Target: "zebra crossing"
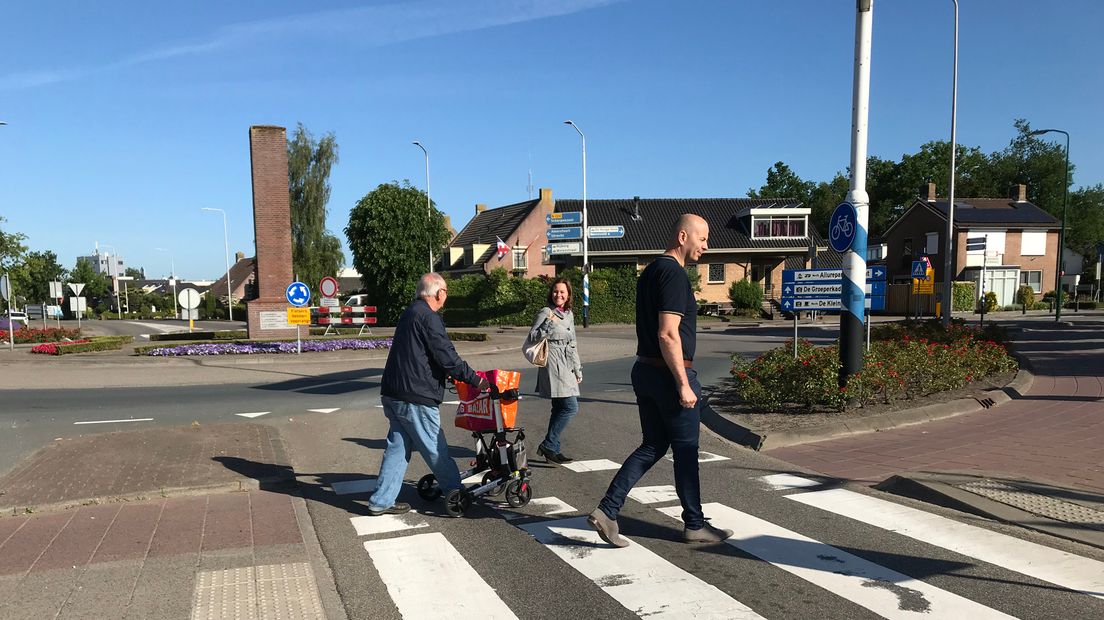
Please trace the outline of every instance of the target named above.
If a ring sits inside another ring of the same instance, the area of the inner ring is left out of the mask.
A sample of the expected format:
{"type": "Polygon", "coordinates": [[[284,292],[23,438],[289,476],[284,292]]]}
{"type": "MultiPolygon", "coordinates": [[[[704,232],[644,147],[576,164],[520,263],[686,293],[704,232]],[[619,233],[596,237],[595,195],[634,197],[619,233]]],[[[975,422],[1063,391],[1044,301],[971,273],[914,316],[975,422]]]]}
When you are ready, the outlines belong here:
{"type": "MultiPolygon", "coordinates": [[[[631,544],[622,550],[605,545],[586,523],[585,512],[556,497],[537,497],[520,510],[487,502],[507,524],[526,533],[536,547],[526,555],[545,553],[576,572],[629,613],[642,618],[744,619],[781,617],[762,604],[762,596],[743,591],[740,580],[720,580],[664,555],[666,546],[656,538],[625,536],[631,544]]],[[[980,602],[937,579],[929,583],[930,574],[910,575],[753,514],[715,501],[702,506],[714,525],[736,532],[724,545],[739,552],[735,555],[712,554],[717,562],[759,562],[761,567],[791,576],[809,596],[836,597],[884,618],[1012,618],[1016,609],[996,608],[1001,601],[980,602]]],[[[786,500],[818,510],[827,519],[855,522],[984,563],[989,570],[1003,571],[1043,581],[1086,601],[1087,609],[1104,609],[1097,601],[1104,598],[1104,563],[847,489],[823,489],[819,481],[788,474],[772,474],[754,478],[768,492],[781,494],[786,500]]],[[[435,527],[434,520],[412,512],[406,515],[350,518],[353,529],[362,542],[368,561],[377,572],[400,616],[410,619],[442,617],[438,600],[450,600],[449,614],[456,617],[513,618],[519,617],[498,593],[493,577],[479,574],[465,555],[473,551],[453,544],[435,527]]],[[[654,485],[635,488],[628,499],[650,510],[658,522],[677,527],[682,512],[673,485],[654,485]]],[[[607,462],[585,462],[575,474],[606,470],[607,462]]],[[[344,491],[365,492],[367,481],[345,482],[344,491]]],[[[703,453],[702,462],[717,461],[709,456],[703,453]]]]}

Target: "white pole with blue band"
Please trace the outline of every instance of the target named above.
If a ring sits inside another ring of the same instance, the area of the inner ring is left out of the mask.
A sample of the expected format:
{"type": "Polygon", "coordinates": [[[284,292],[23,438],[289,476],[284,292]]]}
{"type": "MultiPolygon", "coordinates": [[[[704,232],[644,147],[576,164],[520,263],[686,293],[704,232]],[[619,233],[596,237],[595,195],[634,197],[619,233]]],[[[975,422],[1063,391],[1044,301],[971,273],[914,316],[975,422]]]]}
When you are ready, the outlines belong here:
{"type": "Polygon", "coordinates": [[[873,0],[857,0],[855,44],[850,187],[848,202],[840,205],[833,214],[829,234],[841,236],[841,241],[848,240],[849,250],[843,258],[843,278],[841,294],[842,311],[840,315],[840,363],[839,384],[841,388],[846,387],[848,379],[863,369],[863,328],[864,324],[868,211],[869,198],[865,188],[866,176],[873,0]]]}

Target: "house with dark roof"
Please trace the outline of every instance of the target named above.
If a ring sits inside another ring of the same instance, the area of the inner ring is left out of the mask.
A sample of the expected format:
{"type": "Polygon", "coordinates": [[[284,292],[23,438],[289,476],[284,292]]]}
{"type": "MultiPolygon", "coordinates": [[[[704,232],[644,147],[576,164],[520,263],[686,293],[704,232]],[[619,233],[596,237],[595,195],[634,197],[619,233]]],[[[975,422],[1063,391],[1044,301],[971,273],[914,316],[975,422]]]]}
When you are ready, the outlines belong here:
{"type": "MultiPolygon", "coordinates": [[[[1025,184],[1013,186],[1011,198],[955,198],[952,273],[952,279],[974,281],[980,288],[983,264],[985,273],[984,290],[996,292],[999,305],[1015,304],[1015,294],[1021,284],[1030,285],[1037,294],[1054,290],[1060,221],[1027,200],[1025,184]],[[966,238],[986,237],[986,248],[982,250],[966,250],[966,238]]],[[[928,183],[925,195],[917,199],[880,237],[885,240],[887,277],[890,282],[909,283],[912,261],[927,255],[932,263],[936,283],[944,281],[948,203],[937,199],[934,183],[928,183]]]]}
{"type": "Polygon", "coordinates": [[[251,297],[249,288],[256,278],[256,257],[246,258],[242,252],[235,252],[235,263],[230,266],[229,274],[225,273],[207,289],[213,291],[225,304],[227,293],[227,276],[231,277],[229,290],[235,302],[247,300],[251,297]]]}
{"type": "MultiPolygon", "coordinates": [[[[838,257],[827,251],[827,245],[809,221],[810,209],[795,201],[782,199],[715,198],[697,199],[656,199],[635,197],[631,199],[587,200],[587,227],[624,227],[625,236],[588,239],[588,257],[594,267],[628,265],[641,269],[665,250],[671,228],[682,213],[701,215],[710,225],[709,248],[697,266],[700,277],[700,301],[727,302],[728,287],[736,280],[749,278],[762,286],[767,298],[778,298],[782,270],[808,267],[816,260],[824,267],[838,266],[838,257]]],[[[545,249],[548,214],[582,211],[582,200],[570,199],[553,201],[551,189],[541,189],[540,198],[495,209],[477,209],[476,217],[457,235],[447,250],[449,263],[441,270],[456,274],[490,270],[499,266],[524,276],[553,275],[569,267],[582,265],[582,251],[549,255],[545,249]],[[499,237],[512,247],[508,255],[499,258],[494,248],[499,237]]]]}

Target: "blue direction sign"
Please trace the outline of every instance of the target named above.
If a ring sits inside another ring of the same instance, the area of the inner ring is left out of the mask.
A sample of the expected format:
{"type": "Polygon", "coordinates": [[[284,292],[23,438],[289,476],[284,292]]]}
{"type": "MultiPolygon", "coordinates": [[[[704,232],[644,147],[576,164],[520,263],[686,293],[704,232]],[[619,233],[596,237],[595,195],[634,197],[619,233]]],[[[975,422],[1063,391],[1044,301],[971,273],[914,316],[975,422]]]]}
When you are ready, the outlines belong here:
{"type": "MultiPolygon", "coordinates": [[[[783,311],[798,311],[811,310],[838,311],[842,309],[841,295],[843,274],[841,269],[807,269],[803,270],[783,270],[782,295],[779,305],[783,311]]],[[[870,310],[885,310],[886,272],[884,266],[877,265],[867,269],[865,289],[865,307],[870,310]]]]}
{"type": "Polygon", "coordinates": [[[589,239],[602,238],[622,238],[625,234],[624,226],[618,225],[612,226],[588,226],[587,235],[589,239]]]}
{"type": "Polygon", "coordinates": [[[546,223],[550,225],[578,225],[582,224],[582,213],[577,211],[571,211],[567,212],[564,212],[548,214],[546,217],[546,223]]]}
{"type": "Polygon", "coordinates": [[[287,287],[285,295],[287,300],[292,306],[299,307],[304,307],[308,305],[311,297],[311,293],[309,288],[306,284],[297,281],[292,283],[287,287]]]}
{"type": "Polygon", "coordinates": [[[836,252],[843,253],[850,249],[854,241],[857,230],[857,211],[851,203],[844,202],[836,207],[830,219],[829,230],[830,247],[836,252]]]}
{"type": "Polygon", "coordinates": [[[571,227],[551,228],[546,229],[546,238],[551,241],[556,240],[573,240],[582,239],[583,236],[582,227],[576,226],[571,227]]]}

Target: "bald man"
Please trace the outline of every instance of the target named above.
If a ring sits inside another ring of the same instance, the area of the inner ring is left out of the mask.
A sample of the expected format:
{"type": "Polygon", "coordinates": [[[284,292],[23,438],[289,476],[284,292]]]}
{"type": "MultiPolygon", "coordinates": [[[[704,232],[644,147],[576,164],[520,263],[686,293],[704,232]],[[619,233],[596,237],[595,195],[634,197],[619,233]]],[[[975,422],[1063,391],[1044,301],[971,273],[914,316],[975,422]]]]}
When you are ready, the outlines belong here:
{"type": "Polygon", "coordinates": [[[637,398],[643,441],[626,460],[612,481],[604,497],[587,520],[604,541],[616,547],[627,547],[629,542],[619,536],[617,517],[629,492],[644,474],[671,449],[673,453],[675,488],[683,509],[683,541],[696,543],[719,542],[731,536],[733,532],[709,525],[702,512],[698,466],[701,388],[693,368],[696,340],[697,303],[685,269],[686,263],[696,263],[708,246],[709,227],[705,219],[693,214],[683,214],[674,225],[666,251],[643,270],[637,282],[636,328],[638,341],[637,358],[631,373],[633,387],[637,398]]]}

